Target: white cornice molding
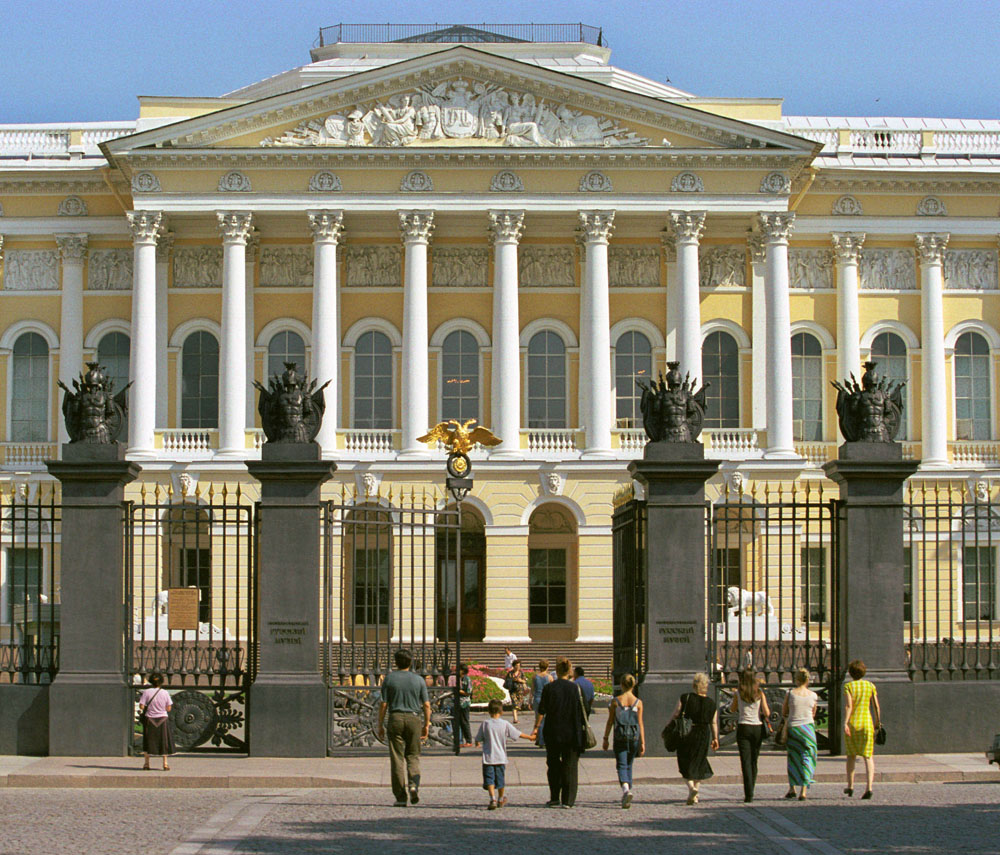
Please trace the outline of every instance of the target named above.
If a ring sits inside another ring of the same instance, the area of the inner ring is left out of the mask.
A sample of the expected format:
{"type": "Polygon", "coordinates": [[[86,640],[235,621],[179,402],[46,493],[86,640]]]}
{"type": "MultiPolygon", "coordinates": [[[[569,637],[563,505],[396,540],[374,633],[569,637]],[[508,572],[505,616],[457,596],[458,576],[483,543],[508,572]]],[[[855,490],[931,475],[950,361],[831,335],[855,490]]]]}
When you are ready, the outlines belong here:
{"type": "Polygon", "coordinates": [[[1000,217],[945,217],[913,216],[906,217],[838,216],[828,216],[816,217],[800,215],[795,220],[795,237],[800,238],[816,235],[825,237],[834,232],[843,232],[848,225],[851,232],[865,232],[870,240],[875,235],[912,237],[915,233],[932,232],[943,232],[970,237],[987,236],[992,239],[1000,232],[1000,217]]]}
{"type": "MultiPolygon", "coordinates": [[[[53,217],[4,217],[0,224],[0,231],[7,236],[48,236],[67,231],[67,217],[51,216],[53,217]]],[[[127,219],[123,215],[119,217],[76,217],[70,221],[73,233],[83,233],[91,235],[130,236],[127,219]]]]}
{"type": "MultiPolygon", "coordinates": [[[[107,185],[102,178],[86,179],[82,178],[70,179],[63,176],[45,176],[43,170],[39,169],[32,178],[0,178],[0,193],[7,195],[59,195],[74,194],[97,195],[112,195],[107,185]]],[[[128,186],[123,182],[115,182],[116,189],[128,194],[128,186]]]]}
{"type": "Polygon", "coordinates": [[[832,173],[823,168],[819,173],[812,188],[812,192],[848,193],[854,195],[866,193],[883,194],[903,194],[926,195],[931,192],[945,194],[949,193],[994,195],[1000,192],[1000,174],[995,173],[979,176],[958,177],[953,175],[903,174],[894,173],[888,168],[881,174],[868,171],[859,174],[855,170],[848,174],[832,173]]]}

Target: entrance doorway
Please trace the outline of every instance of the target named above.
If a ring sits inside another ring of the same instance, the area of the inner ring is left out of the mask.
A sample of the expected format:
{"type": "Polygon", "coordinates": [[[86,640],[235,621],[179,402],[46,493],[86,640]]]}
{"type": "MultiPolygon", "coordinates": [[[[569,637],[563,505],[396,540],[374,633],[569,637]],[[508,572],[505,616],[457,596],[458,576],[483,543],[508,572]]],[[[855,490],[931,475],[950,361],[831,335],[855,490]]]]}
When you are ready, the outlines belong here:
{"type": "Polygon", "coordinates": [[[461,524],[461,549],[462,571],[456,585],[456,556],[458,543],[454,529],[439,532],[436,539],[437,593],[437,630],[439,639],[446,641],[455,637],[457,594],[462,591],[461,630],[463,640],[482,641],[485,629],[485,534],[483,519],[473,509],[463,508],[461,524]]]}

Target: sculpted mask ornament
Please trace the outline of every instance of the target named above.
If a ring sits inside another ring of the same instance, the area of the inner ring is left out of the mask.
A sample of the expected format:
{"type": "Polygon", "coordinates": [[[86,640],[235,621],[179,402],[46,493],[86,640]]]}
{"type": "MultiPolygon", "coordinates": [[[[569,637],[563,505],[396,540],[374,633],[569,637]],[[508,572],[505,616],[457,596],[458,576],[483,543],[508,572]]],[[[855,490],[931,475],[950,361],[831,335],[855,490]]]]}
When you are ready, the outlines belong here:
{"type": "Polygon", "coordinates": [[[696,442],[702,428],[706,404],[705,397],[709,383],[695,391],[695,382],[691,381],[689,372],[682,380],[678,362],[669,362],[666,378],[661,373],[659,383],[653,381],[647,384],[641,378],[635,381],[642,390],[640,405],[645,432],[651,442],[696,442]]]}
{"type": "Polygon", "coordinates": [[[263,428],[267,442],[286,443],[308,443],[314,440],[321,425],[325,406],[323,391],[330,381],[317,389],[317,380],[309,381],[306,375],[297,373],[295,362],[286,362],[284,374],[271,376],[268,389],[256,381],[252,384],[260,391],[258,410],[261,416],[263,428]]]}
{"type": "Polygon", "coordinates": [[[378,487],[378,479],[373,473],[367,472],[362,477],[362,486],[365,498],[368,498],[376,494],[378,487]]]}
{"type": "Polygon", "coordinates": [[[59,380],[58,384],[65,392],[62,408],[70,443],[110,444],[116,442],[127,422],[127,390],[131,384],[127,385],[115,395],[113,391],[113,382],[106,376],[102,367],[97,362],[88,362],[86,371],[79,380],[74,379],[72,391],[59,380]]]}
{"type": "Polygon", "coordinates": [[[864,364],[865,371],[859,384],[853,375],[843,385],[837,381],[831,382],[838,392],[836,406],[841,432],[847,442],[893,442],[902,422],[903,407],[902,390],[906,382],[895,382],[882,377],[875,371],[877,363],[870,361],[864,364]]]}
{"type": "Polygon", "coordinates": [[[191,497],[194,493],[196,483],[193,477],[187,472],[184,472],[179,475],[178,480],[179,485],[182,496],[186,498],[191,497]]]}
{"type": "Polygon", "coordinates": [[[977,502],[989,502],[989,483],[984,480],[976,480],[974,487],[974,493],[977,502]]]}
{"type": "Polygon", "coordinates": [[[552,471],[545,474],[546,487],[551,495],[561,495],[564,483],[563,478],[559,473],[552,471]]]}

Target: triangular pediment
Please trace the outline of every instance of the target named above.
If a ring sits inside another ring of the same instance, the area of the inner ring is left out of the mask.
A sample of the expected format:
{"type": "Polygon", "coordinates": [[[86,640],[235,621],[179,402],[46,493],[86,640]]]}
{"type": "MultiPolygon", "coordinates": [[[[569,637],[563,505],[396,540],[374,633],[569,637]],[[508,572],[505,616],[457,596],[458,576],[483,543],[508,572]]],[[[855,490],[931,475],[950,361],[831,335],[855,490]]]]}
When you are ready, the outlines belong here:
{"type": "Polygon", "coordinates": [[[466,46],[459,46],[178,122],[107,143],[110,156],[141,148],[360,148],[395,149],[446,147],[629,149],[760,149],[810,156],[816,144],[787,134],[670,102],[608,86],[466,46]]]}

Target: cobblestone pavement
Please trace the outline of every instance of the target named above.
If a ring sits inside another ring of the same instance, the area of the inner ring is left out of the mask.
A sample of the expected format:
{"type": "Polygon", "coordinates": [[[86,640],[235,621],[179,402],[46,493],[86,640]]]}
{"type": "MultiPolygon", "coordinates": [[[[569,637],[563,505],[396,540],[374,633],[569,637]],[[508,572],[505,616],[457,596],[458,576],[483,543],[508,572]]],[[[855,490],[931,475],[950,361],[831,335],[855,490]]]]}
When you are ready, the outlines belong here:
{"type": "Polygon", "coordinates": [[[573,811],[545,809],[546,789],[539,787],[511,787],[509,806],[497,812],[486,812],[484,792],[470,787],[426,788],[418,807],[394,808],[387,789],[195,790],[7,790],[0,792],[0,855],[304,855],[339,853],[387,855],[440,852],[521,851],[539,855],[710,852],[714,855],[853,855],[857,853],[913,853],[917,855],[1000,852],[1000,783],[928,784],[881,784],[872,802],[846,798],[834,784],[816,786],[807,803],[784,802],[782,785],[761,786],[753,806],[743,805],[739,786],[705,786],[698,806],[684,806],[682,786],[639,787],[631,811],[620,810],[613,787],[583,786],[573,811]]]}

